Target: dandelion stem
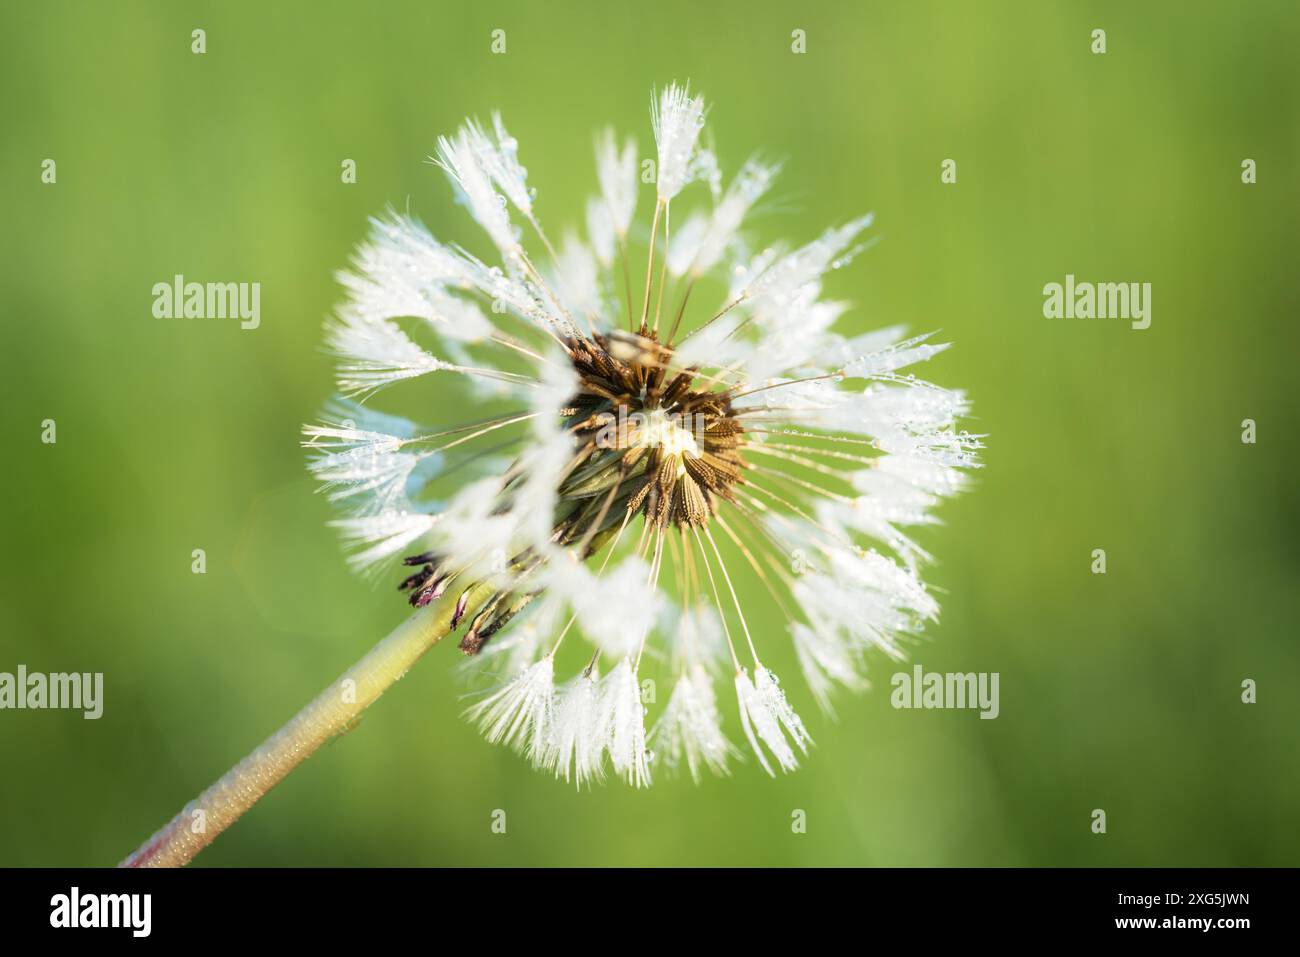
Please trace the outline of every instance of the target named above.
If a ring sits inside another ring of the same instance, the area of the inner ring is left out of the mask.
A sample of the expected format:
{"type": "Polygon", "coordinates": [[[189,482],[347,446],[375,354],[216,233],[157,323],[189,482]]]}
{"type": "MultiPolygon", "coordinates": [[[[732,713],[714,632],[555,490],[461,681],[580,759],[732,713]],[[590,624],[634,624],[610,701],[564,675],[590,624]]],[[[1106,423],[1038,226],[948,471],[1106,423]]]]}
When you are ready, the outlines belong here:
{"type": "Polygon", "coordinates": [[[658,226],[665,205],[663,201],[659,201],[656,205],[651,229],[646,276],[646,281],[640,327],[643,335],[648,329],[647,322],[653,276],[653,265],[658,226]]]}
{"type": "MultiPolygon", "coordinates": [[[[337,735],[349,730],[361,713],[401,677],[430,648],[452,631],[451,622],[457,601],[453,598],[417,611],[394,630],[287,723],[182,810],[118,866],[125,867],[177,867],[186,864],[317,749],[337,735]]],[[[492,592],[486,585],[471,587],[462,618],[471,619],[492,592]]]]}
{"type": "Polygon", "coordinates": [[[670,247],[670,223],[669,206],[665,203],[664,208],[665,232],[665,254],[662,258],[659,283],[656,295],[655,316],[653,327],[653,333],[657,335],[659,327],[660,313],[666,285],[666,272],[668,261],[667,253],[670,247]]]}
{"type": "Polygon", "coordinates": [[[628,320],[628,331],[635,331],[633,313],[632,292],[631,288],[630,269],[628,262],[626,234],[619,234],[618,239],[618,244],[623,273],[628,320]]]}

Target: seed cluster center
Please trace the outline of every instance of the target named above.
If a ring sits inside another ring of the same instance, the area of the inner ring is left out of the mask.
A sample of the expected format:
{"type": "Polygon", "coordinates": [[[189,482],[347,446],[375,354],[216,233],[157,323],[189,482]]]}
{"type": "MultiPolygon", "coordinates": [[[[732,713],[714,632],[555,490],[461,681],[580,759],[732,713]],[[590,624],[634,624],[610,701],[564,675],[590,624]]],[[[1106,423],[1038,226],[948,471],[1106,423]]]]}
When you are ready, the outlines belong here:
{"type": "Polygon", "coordinates": [[[566,414],[579,461],[560,488],[561,501],[591,499],[591,507],[577,509],[575,525],[623,519],[626,511],[640,512],[654,525],[705,526],[721,500],[729,500],[745,466],[740,454],[745,442],[744,429],[731,406],[731,391],[697,388],[697,369],[677,366],[672,348],[659,342],[653,335],[610,334],[572,340],[567,343],[581,385],[566,414]]]}

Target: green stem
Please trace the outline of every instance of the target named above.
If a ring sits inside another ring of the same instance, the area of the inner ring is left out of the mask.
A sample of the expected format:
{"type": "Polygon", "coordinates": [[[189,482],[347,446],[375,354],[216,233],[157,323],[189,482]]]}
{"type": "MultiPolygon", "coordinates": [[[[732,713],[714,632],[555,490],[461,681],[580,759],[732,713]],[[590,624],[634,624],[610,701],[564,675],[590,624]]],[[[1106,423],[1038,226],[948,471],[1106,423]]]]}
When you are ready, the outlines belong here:
{"type": "MultiPolygon", "coordinates": [[[[353,725],[361,713],[407,672],[419,658],[452,630],[451,621],[459,592],[434,605],[415,612],[281,728],[189,804],[118,866],[125,867],[179,867],[187,863],[324,743],[353,725]]],[[[463,618],[471,619],[491,593],[491,589],[478,584],[469,590],[463,618]]]]}

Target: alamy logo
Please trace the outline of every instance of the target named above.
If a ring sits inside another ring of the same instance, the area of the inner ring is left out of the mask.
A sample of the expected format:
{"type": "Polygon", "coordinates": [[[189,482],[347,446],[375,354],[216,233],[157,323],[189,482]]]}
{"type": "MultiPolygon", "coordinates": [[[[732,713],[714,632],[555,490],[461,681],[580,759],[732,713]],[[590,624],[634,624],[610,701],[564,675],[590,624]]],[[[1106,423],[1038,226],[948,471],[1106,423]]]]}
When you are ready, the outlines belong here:
{"type": "Polygon", "coordinates": [[[996,719],[1000,712],[999,689],[1000,673],[925,673],[918,663],[911,672],[897,672],[892,677],[891,705],[897,709],[979,709],[981,719],[996,719]]]}
{"type": "Polygon", "coordinates": [[[54,928],[130,928],[134,937],[149,937],[151,930],[151,894],[81,894],[78,887],[73,886],[68,894],[56,894],[51,899],[50,926],[54,928]]]}
{"type": "Polygon", "coordinates": [[[256,329],[260,324],[260,282],[248,282],[186,282],[183,275],[177,273],[171,282],[158,282],[151,288],[154,299],[152,313],[155,318],[173,319],[178,318],[218,319],[239,318],[241,329],[256,329]]]}
{"type": "Polygon", "coordinates": [[[1086,319],[1113,319],[1130,320],[1132,329],[1143,330],[1151,325],[1151,283],[1076,282],[1073,274],[1067,274],[1064,283],[1050,282],[1043,287],[1043,314],[1045,318],[1086,319]]]}
{"type": "Polygon", "coordinates": [[[16,673],[0,672],[0,709],[59,709],[82,710],[84,719],[92,720],[100,718],[103,711],[103,673],[50,673],[28,672],[25,665],[19,664],[16,673]]]}

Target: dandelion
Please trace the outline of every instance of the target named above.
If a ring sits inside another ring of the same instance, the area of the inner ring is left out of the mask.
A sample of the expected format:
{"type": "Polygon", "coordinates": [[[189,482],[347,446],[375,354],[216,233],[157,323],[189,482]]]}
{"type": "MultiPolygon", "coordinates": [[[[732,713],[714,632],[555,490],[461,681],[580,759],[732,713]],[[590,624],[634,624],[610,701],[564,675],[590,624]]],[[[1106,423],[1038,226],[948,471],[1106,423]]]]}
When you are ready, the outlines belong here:
{"type": "MultiPolygon", "coordinates": [[[[834,686],[861,689],[870,650],[897,657],[939,610],[919,574],[928,557],[906,530],[931,522],[934,505],[964,487],[982,441],[957,425],[969,408],[964,394],[922,381],[911,370],[947,347],[894,327],[852,337],[835,329],[848,304],[823,298],[822,280],[860,252],[871,216],[857,216],[799,245],[753,248],[746,222],[775,186],[778,166],[750,158],[727,183],[704,135],[705,98],[675,83],[652,97],[655,180],[646,233],[634,225],[641,183],[636,143],[606,131],[596,136],[596,191],[556,248],[538,220],[541,203],[500,114],[438,140],[436,161],[495,252],[487,260],[396,212],[373,221],[371,235],[341,278],[347,296],[328,329],[340,396],[305,434],[311,470],[346,516],[337,521],[357,567],[385,576],[399,554],[407,568],[393,580],[418,612],[347,675],[360,689],[345,709],[325,694],[199,800],[218,807],[217,832],[265,791],[268,765],[282,775],[363,709],[431,645],[452,631],[485,683],[467,712],[490,741],[513,747],[540,769],[582,787],[612,774],[640,788],[662,769],[725,774],[740,753],[724,729],[732,719],[764,771],[794,771],[813,739],[761,654],[775,658],[777,610],[813,698],[828,711],[834,686]],[[428,377],[460,379],[469,415],[419,409],[420,426],[387,410],[408,382],[428,377]],[[647,671],[663,675],[670,694],[648,729],[647,671]],[[762,594],[761,614],[741,597],[762,594]],[[632,256],[631,244],[648,235],[643,254],[632,256]]],[[[205,842],[163,830],[130,863],[183,860],[205,842]]]]}
{"type": "Polygon", "coordinates": [[[600,727],[600,699],[597,676],[589,669],[572,680],[561,692],[556,710],[553,728],[541,763],[558,777],[573,781],[578,786],[602,779],[604,758],[603,737],[604,729],[600,727]]]}

